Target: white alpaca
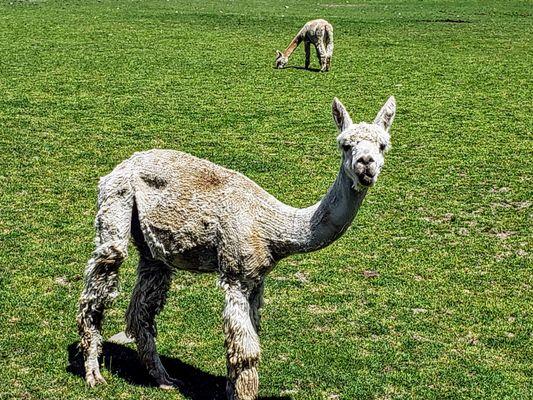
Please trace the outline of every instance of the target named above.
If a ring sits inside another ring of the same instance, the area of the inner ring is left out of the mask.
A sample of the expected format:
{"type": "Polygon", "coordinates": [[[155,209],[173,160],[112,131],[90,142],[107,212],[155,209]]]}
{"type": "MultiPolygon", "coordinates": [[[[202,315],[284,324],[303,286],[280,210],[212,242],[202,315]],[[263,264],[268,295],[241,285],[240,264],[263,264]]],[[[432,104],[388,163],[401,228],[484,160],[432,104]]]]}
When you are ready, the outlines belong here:
{"type": "Polygon", "coordinates": [[[310,47],[312,43],[315,46],[320,65],[320,71],[324,72],[329,70],[331,66],[331,60],[333,52],[333,28],[331,24],[325,20],[318,19],[307,22],[301,29],[293,39],[287,48],[282,52],[276,49],[276,58],[275,62],[276,68],[284,68],[287,64],[290,56],[303,40],[305,44],[305,69],[309,68],[310,62],[310,47]]]}
{"type": "Polygon", "coordinates": [[[299,209],[283,204],[252,181],[239,173],[184,153],[170,150],[154,150],[137,153],[119,165],[100,181],[96,223],[96,248],[85,272],[85,286],[80,298],[77,320],[85,359],[86,379],[91,386],[104,381],[99,369],[98,357],[101,350],[101,325],[105,308],[118,293],[118,270],[126,255],[128,242],[132,236],[140,255],[137,281],[127,313],[127,333],[136,340],[140,358],[151,375],[161,387],[171,387],[173,382],[160,361],[155,344],[155,317],[162,310],[174,269],[183,269],[195,272],[213,272],[219,275],[220,287],[225,291],[224,328],[226,339],[228,376],[227,393],[229,399],[255,399],[258,392],[259,331],[260,311],[265,276],[279,260],[292,254],[313,251],[325,247],[341,236],[351,224],[370,186],[374,184],[384,163],[384,153],[389,147],[389,130],[395,114],[395,101],[391,96],[372,123],[353,124],[343,105],[335,98],[332,107],[334,120],[340,132],[337,138],[342,160],[338,176],[323,199],[311,207],[299,209]]]}

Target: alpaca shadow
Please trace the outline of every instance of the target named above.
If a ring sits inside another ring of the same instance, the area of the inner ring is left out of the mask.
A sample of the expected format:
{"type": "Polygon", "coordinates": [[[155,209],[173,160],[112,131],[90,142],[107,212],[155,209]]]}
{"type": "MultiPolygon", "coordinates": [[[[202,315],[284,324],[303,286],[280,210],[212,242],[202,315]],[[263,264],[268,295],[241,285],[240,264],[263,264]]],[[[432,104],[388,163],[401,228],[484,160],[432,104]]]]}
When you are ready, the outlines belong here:
{"type": "MultiPolygon", "coordinates": [[[[186,397],[192,400],[226,400],[225,394],[226,378],[222,376],[217,376],[203,371],[176,358],[161,356],[162,362],[171,376],[180,380],[177,386],[177,390],[186,397]]],[[[157,386],[140,362],[136,351],[126,346],[108,342],[104,342],[102,351],[103,363],[105,367],[112,375],[120,377],[132,385],[150,387],[157,386]]],[[[83,379],[85,375],[83,356],[78,347],[78,341],[68,346],[68,364],[66,371],[83,379]]],[[[291,400],[290,397],[282,396],[260,397],[259,400],[291,400]]]]}
{"type": "MultiPolygon", "coordinates": [[[[322,71],[318,68],[306,68],[302,66],[287,66],[282,69],[289,69],[304,70],[310,72],[319,73],[322,71]]],[[[276,67],[273,68],[276,69],[276,67]]]]}

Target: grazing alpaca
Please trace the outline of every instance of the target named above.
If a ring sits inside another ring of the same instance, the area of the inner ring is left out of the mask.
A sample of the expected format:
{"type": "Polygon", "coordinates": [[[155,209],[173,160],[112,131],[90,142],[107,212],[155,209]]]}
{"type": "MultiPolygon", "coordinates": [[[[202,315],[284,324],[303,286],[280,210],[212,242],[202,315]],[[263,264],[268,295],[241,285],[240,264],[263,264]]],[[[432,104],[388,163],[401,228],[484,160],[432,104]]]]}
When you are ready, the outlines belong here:
{"type": "Polygon", "coordinates": [[[128,241],[132,237],[140,254],[137,281],[127,313],[127,334],[135,339],[140,358],[150,374],[161,387],[170,388],[175,382],[168,375],[159,358],[154,340],[156,335],[155,318],[163,307],[174,269],[183,269],[195,272],[216,272],[225,295],[223,325],[226,339],[228,380],[227,395],[232,400],[255,399],[258,393],[259,325],[265,276],[279,260],[292,254],[318,250],[338,239],[351,224],[370,186],[374,184],[384,163],[384,152],[389,148],[389,130],[395,114],[395,100],[391,96],[372,123],[353,124],[343,105],[335,98],[332,106],[333,118],[340,132],[337,139],[342,155],[342,161],[337,178],[323,199],[311,207],[299,209],[283,204],[252,181],[241,174],[188,154],[170,150],[154,150],[137,153],[117,166],[110,174],[102,178],[99,185],[98,212],[96,219],[96,248],[85,270],[85,286],[80,298],[77,320],[85,360],[86,380],[90,386],[105,382],[99,370],[98,356],[101,351],[102,338],[100,333],[104,310],[118,293],[118,269],[126,256],[128,241]]]}
{"type": "Polygon", "coordinates": [[[321,19],[317,19],[306,23],[294,38],[284,52],[276,51],[277,54],[275,64],[277,68],[284,68],[287,64],[290,56],[303,40],[305,43],[305,69],[309,68],[310,60],[310,44],[314,44],[320,64],[320,72],[329,71],[331,64],[331,59],[333,51],[333,29],[331,24],[325,20],[321,19]]]}

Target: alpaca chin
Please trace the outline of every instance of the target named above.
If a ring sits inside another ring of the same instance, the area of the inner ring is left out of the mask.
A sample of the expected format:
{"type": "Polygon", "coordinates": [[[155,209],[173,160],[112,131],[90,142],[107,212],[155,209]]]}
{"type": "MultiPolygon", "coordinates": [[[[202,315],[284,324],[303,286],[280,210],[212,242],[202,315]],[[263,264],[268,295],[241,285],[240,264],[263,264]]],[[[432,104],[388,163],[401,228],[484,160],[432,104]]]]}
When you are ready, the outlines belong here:
{"type": "Polygon", "coordinates": [[[351,187],[356,191],[359,192],[370,188],[375,185],[374,184],[373,182],[371,185],[363,185],[358,182],[357,183],[353,183],[355,184],[351,187]]]}

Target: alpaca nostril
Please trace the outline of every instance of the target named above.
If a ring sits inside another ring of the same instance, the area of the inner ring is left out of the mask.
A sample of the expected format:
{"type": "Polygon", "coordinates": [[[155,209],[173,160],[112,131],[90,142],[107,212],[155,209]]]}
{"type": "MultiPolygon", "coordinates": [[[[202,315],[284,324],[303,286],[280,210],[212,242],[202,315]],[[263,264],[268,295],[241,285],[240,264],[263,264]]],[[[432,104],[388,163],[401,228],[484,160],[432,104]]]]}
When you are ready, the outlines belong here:
{"type": "Polygon", "coordinates": [[[362,164],[367,165],[374,162],[374,160],[371,155],[362,155],[357,161],[357,162],[362,164]]]}

